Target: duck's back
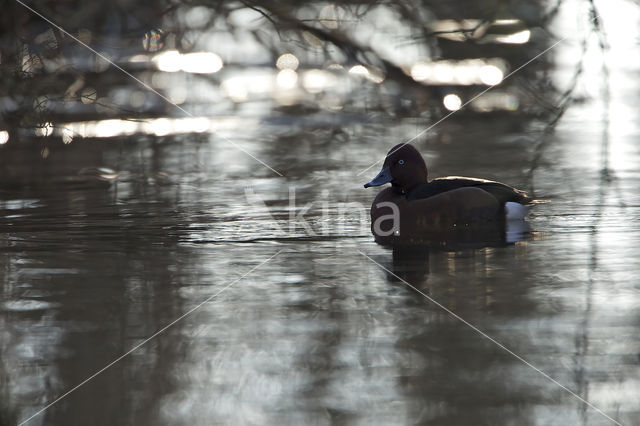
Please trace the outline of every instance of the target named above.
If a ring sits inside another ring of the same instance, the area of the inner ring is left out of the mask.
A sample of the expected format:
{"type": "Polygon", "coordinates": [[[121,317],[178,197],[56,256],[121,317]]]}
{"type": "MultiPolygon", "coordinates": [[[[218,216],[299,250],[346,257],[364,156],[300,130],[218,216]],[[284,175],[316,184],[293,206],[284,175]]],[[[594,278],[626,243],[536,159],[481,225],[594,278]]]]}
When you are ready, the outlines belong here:
{"type": "Polygon", "coordinates": [[[481,189],[494,196],[500,204],[511,202],[515,202],[521,204],[529,204],[532,200],[526,193],[503,183],[481,179],[455,176],[449,177],[437,178],[419,185],[411,189],[407,194],[407,199],[411,201],[414,200],[424,199],[449,191],[466,187],[473,187],[481,189]]]}

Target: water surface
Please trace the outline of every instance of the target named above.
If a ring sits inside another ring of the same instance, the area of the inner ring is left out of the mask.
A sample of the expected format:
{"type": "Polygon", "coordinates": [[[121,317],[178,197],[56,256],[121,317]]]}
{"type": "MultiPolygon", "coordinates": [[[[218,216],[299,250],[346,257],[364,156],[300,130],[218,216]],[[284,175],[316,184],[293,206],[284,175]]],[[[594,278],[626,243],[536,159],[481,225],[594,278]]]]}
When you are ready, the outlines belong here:
{"type": "Polygon", "coordinates": [[[426,156],[432,176],[464,174],[509,182],[550,201],[535,207],[528,221],[532,231],[524,240],[504,246],[452,251],[429,249],[394,251],[375,244],[370,234],[367,209],[376,191],[361,188],[379,169],[358,173],[382,157],[389,147],[429,126],[429,119],[378,120],[370,116],[344,123],[334,116],[292,129],[290,115],[225,133],[285,176],[277,176],[214,134],[155,138],[94,140],[68,146],[50,141],[48,158],[42,158],[42,146],[32,143],[3,147],[0,210],[0,416],[8,425],[23,421],[141,343],[145,343],[27,423],[31,425],[68,424],[275,424],[608,425],[614,423],[416,291],[424,293],[622,424],[639,424],[640,414],[640,309],[640,190],[640,134],[633,102],[639,92],[637,83],[613,62],[610,103],[597,96],[570,109],[552,134],[541,140],[541,124],[512,114],[487,118],[453,117],[414,143],[426,156]],[[93,170],[86,167],[109,167],[119,176],[93,170]]]}

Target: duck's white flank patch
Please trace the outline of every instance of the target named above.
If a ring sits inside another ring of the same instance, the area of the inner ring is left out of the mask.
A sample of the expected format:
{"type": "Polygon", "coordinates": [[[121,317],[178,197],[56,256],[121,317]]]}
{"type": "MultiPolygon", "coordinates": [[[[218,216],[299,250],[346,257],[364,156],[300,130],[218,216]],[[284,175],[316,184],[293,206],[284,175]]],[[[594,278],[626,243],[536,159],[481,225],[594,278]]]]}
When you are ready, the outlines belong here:
{"type": "Polygon", "coordinates": [[[522,220],[508,220],[506,223],[505,235],[505,239],[507,243],[512,243],[524,240],[524,234],[530,231],[531,229],[529,225],[526,221],[522,220]]]}
{"type": "Polygon", "coordinates": [[[507,220],[520,220],[524,219],[529,212],[530,206],[525,205],[515,202],[505,202],[505,214],[507,220]]]}

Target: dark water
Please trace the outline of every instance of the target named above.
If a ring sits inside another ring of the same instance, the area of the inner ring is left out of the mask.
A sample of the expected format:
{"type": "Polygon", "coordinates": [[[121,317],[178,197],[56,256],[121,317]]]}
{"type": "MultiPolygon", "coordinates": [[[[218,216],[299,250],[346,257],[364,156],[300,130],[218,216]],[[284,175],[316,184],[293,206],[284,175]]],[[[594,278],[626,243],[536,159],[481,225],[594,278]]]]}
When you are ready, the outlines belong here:
{"type": "Polygon", "coordinates": [[[42,159],[43,143],[0,147],[3,185],[0,198],[0,418],[7,424],[51,425],[66,424],[266,424],[603,425],[616,424],[578,398],[584,399],[623,425],[640,424],[640,259],[640,133],[635,106],[640,87],[627,70],[612,63],[611,100],[605,103],[595,87],[595,97],[570,109],[552,134],[542,143],[540,125],[516,116],[452,117],[414,144],[425,154],[432,175],[462,174],[506,181],[550,202],[535,207],[528,221],[532,231],[526,239],[506,246],[454,251],[433,250],[392,251],[375,244],[369,232],[368,207],[376,191],[361,188],[380,166],[358,173],[383,156],[389,147],[429,126],[429,119],[387,122],[374,117],[344,125],[333,118],[299,132],[271,122],[239,128],[224,134],[286,176],[279,177],[215,135],[132,140],[125,138],[66,145],[48,141],[49,157],[42,159]],[[417,289],[474,326],[474,330],[420,294],[417,289]],[[120,176],[84,169],[97,166],[113,168],[120,176]],[[38,415],[30,417],[70,390],[75,390],[38,415]],[[522,360],[504,350],[477,330],[506,346],[522,360]],[[572,394],[541,374],[540,370],[576,394],[572,394]]]}

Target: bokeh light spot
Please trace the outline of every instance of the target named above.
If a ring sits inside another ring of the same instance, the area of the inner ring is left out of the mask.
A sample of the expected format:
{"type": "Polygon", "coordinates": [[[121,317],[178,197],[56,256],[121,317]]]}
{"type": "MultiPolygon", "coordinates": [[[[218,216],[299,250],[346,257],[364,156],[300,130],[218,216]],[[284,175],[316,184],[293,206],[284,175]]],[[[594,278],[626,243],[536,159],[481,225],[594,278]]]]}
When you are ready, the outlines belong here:
{"type": "Polygon", "coordinates": [[[151,121],[145,124],[149,133],[151,133],[157,136],[164,136],[169,134],[172,130],[172,122],[168,119],[164,118],[160,118],[151,121]]]}
{"type": "Polygon", "coordinates": [[[169,50],[155,56],[153,60],[156,64],[159,70],[166,72],[176,72],[180,71],[181,67],[181,55],[178,51],[174,50],[169,50]]]}
{"type": "Polygon", "coordinates": [[[136,131],[137,127],[137,123],[129,121],[116,119],[112,119],[108,120],[104,120],[96,123],[95,128],[95,137],[111,137],[120,135],[125,134],[132,134],[136,131]]]}
{"type": "Polygon", "coordinates": [[[503,79],[503,72],[497,66],[493,65],[485,65],[480,69],[479,74],[479,78],[484,84],[492,86],[501,83],[503,79]]]}
{"type": "Polygon", "coordinates": [[[67,126],[62,128],[62,140],[64,144],[68,144],[71,143],[74,137],[74,133],[73,128],[72,126],[67,126]]]}
{"type": "Polygon", "coordinates": [[[44,122],[46,123],[41,124],[41,126],[36,129],[35,133],[39,136],[47,137],[52,135],[54,128],[53,123],[49,122],[44,122]]]}
{"type": "Polygon", "coordinates": [[[144,50],[151,52],[156,52],[160,50],[164,47],[164,35],[162,29],[156,29],[148,32],[144,35],[143,42],[143,46],[144,50]]]}
{"type": "Polygon", "coordinates": [[[181,70],[190,73],[214,73],[219,71],[223,66],[223,61],[217,54],[210,52],[198,52],[182,54],[175,50],[172,50],[156,55],[153,59],[159,70],[167,72],[176,72],[181,70]]]}
{"type": "Polygon", "coordinates": [[[531,30],[525,30],[516,33],[503,36],[499,36],[495,38],[496,42],[508,44],[523,44],[527,43],[530,39],[531,35],[531,30]]]}
{"type": "Polygon", "coordinates": [[[443,99],[443,104],[447,110],[454,111],[456,111],[460,109],[462,105],[462,103],[461,99],[458,95],[454,94],[447,94],[443,99]]]}
{"type": "Polygon", "coordinates": [[[280,71],[277,75],[276,81],[278,86],[284,89],[291,89],[295,87],[297,83],[298,77],[297,72],[291,69],[285,69],[280,71]]]}
{"type": "Polygon", "coordinates": [[[369,74],[368,70],[365,66],[361,65],[357,65],[350,68],[349,73],[352,74],[356,75],[365,76],[369,74]]]}
{"type": "Polygon", "coordinates": [[[313,69],[305,72],[302,76],[302,84],[305,90],[310,93],[319,93],[326,89],[335,85],[336,83],[336,78],[334,74],[328,71],[321,70],[317,69],[313,69]]]}
{"type": "Polygon", "coordinates": [[[181,69],[186,72],[193,73],[201,73],[205,74],[218,72],[223,66],[223,61],[217,54],[210,52],[195,52],[182,55],[182,62],[181,69]]]}
{"type": "Polygon", "coordinates": [[[423,81],[428,80],[431,76],[431,67],[428,63],[422,62],[416,62],[411,68],[411,76],[414,80],[419,81],[423,81]]]}
{"type": "Polygon", "coordinates": [[[241,78],[233,77],[226,80],[221,84],[221,88],[230,99],[234,102],[239,103],[244,102],[248,100],[248,92],[244,82],[243,82],[241,78]]]}
{"type": "Polygon", "coordinates": [[[507,66],[504,61],[498,58],[488,59],[481,59],[448,60],[434,61],[418,61],[411,68],[410,73],[412,78],[417,81],[427,85],[467,85],[482,84],[492,86],[496,85],[502,82],[507,66]]]}
{"type": "Polygon", "coordinates": [[[288,53],[282,55],[277,59],[276,63],[276,67],[281,70],[287,69],[296,70],[299,65],[299,60],[295,55],[288,53]]]}

